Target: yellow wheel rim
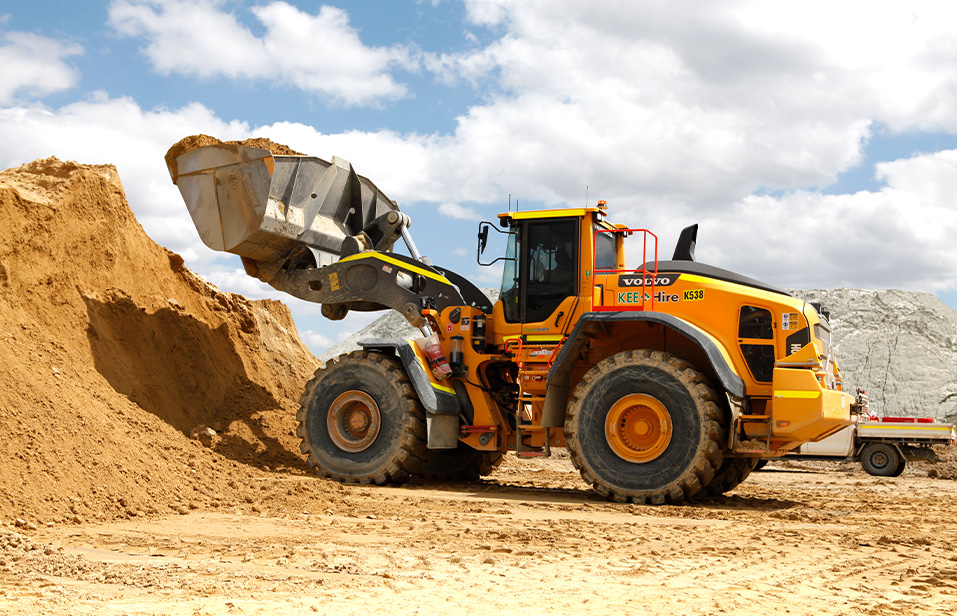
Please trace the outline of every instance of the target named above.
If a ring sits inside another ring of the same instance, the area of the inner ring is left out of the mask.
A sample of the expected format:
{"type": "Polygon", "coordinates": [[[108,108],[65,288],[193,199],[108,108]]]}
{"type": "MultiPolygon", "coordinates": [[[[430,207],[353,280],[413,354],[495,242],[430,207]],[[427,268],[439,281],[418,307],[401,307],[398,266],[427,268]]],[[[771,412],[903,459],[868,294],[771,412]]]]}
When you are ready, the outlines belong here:
{"type": "Polygon", "coordinates": [[[670,414],[665,406],[657,399],[646,394],[630,394],[619,399],[611,408],[606,418],[605,427],[606,440],[611,448],[620,458],[633,463],[644,463],[652,461],[661,455],[671,442],[673,430],[670,414]]]}
{"type": "Polygon", "coordinates": [[[368,394],[361,391],[354,390],[345,392],[337,397],[330,406],[327,416],[327,426],[330,438],[336,446],[345,451],[354,453],[363,451],[373,444],[380,430],[381,420],[379,409],[374,399],[368,394]]]}

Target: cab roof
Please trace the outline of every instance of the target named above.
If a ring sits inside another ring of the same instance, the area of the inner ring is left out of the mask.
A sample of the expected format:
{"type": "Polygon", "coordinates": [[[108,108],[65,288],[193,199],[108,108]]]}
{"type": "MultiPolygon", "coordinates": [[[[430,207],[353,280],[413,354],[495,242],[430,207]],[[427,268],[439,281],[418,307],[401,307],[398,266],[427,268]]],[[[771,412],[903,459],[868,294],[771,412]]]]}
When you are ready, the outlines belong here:
{"type": "Polygon", "coordinates": [[[503,213],[497,214],[500,219],[520,220],[539,219],[563,217],[573,217],[580,218],[592,213],[599,212],[604,215],[606,208],[600,207],[586,207],[584,208],[571,208],[553,209],[520,211],[503,213]]]}

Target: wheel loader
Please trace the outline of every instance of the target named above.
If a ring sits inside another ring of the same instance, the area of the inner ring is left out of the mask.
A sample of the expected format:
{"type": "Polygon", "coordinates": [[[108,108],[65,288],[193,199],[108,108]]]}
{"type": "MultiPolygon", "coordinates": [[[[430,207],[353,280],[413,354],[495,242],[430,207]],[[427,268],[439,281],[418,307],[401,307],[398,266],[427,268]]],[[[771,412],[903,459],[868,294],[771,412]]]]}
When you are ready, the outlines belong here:
{"type": "Polygon", "coordinates": [[[658,260],[657,235],[608,221],[608,205],[504,213],[478,226],[477,251],[480,264],[504,263],[501,296],[494,302],[470,280],[423,257],[409,234],[410,219],[367,178],[357,175],[348,160],[284,155],[234,142],[192,149],[174,146],[166,157],[171,174],[207,247],[240,255],[246,272],[281,291],[320,305],[323,316],[341,320],[350,311],[396,310],[424,334],[416,340],[380,338],[359,341],[362,349],[331,360],[306,384],[297,418],[302,452],[322,476],[343,482],[395,484],[413,477],[476,478],[492,471],[509,450],[522,457],[550,455],[553,447],[566,447],[575,466],[598,494],[613,501],[646,504],[678,503],[698,495],[719,495],[743,482],[759,459],[781,456],[805,442],[820,440],[849,425],[861,402],[843,390],[842,375],[832,354],[827,312],[771,285],[694,260],[697,225],[683,229],[671,260],[658,260]],[[483,255],[491,232],[504,234],[508,249],[495,260],[483,255]],[[626,266],[626,252],[641,256],[636,266],[626,266]],[[401,238],[409,256],[392,250],[401,238]]]}

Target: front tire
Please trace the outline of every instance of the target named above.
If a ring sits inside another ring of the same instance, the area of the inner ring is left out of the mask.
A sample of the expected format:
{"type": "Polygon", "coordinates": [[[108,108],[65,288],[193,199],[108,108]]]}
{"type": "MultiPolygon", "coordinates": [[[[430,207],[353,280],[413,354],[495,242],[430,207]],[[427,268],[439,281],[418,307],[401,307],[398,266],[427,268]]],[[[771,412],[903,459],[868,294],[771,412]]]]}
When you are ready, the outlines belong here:
{"type": "Polygon", "coordinates": [[[427,450],[425,413],[401,364],[397,359],[377,352],[355,351],[332,360],[310,380],[300,401],[297,435],[302,439],[300,449],[321,475],[341,482],[375,484],[402,483],[412,475],[420,474],[427,450]]]}
{"type": "Polygon", "coordinates": [[[871,443],[864,447],[859,458],[865,471],[871,475],[876,476],[883,476],[887,477],[899,475],[903,470],[902,458],[894,446],[883,443],[871,443]],[[900,472],[897,471],[900,466],[900,472]]]}
{"type": "Polygon", "coordinates": [[[588,372],[572,393],[566,417],[565,434],[572,461],[583,477],[602,496],[615,501],[656,504],[680,502],[696,494],[711,482],[723,459],[721,445],[726,436],[715,391],[708,385],[707,378],[687,361],[664,352],[640,350],[619,353],[602,361],[588,372]]]}

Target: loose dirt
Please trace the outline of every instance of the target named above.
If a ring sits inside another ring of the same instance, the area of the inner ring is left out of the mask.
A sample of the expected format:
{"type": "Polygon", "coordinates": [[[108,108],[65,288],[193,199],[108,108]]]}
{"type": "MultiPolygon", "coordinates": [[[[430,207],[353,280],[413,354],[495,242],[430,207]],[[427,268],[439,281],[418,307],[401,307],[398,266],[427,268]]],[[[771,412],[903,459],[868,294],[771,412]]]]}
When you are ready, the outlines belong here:
{"type": "Polygon", "coordinates": [[[294,416],[300,389],[319,362],[301,345],[287,309],[280,302],[254,302],[218,290],[184,268],[182,258],[150,242],[131,214],[114,167],[82,165],[50,158],[0,173],[0,460],[0,614],[426,614],[439,613],[500,614],[847,614],[924,615],[950,613],[957,598],[957,462],[948,450],[941,465],[914,464],[899,478],[874,478],[848,463],[773,462],[728,495],[681,506],[648,507],[601,502],[580,479],[561,449],[556,458],[520,461],[512,456],[489,479],[471,483],[412,482],[402,487],[345,486],[313,476],[298,451],[294,416]]]}
{"type": "Polygon", "coordinates": [[[177,169],[176,158],[187,151],[201,147],[223,144],[231,144],[268,150],[275,155],[302,155],[302,154],[282,144],[277,143],[265,138],[255,138],[239,141],[228,141],[224,142],[212,136],[202,134],[185,137],[170,148],[165,156],[166,165],[173,173],[177,169]]]}
{"type": "Polygon", "coordinates": [[[44,526],[34,530],[11,528],[0,533],[0,612],[10,614],[420,614],[692,614],[923,615],[951,613],[957,597],[957,530],[954,526],[956,482],[930,479],[910,470],[899,478],[877,479],[854,468],[827,470],[772,462],[729,495],[678,507],[618,505],[596,500],[565,459],[518,461],[510,456],[496,475],[482,482],[452,484],[415,482],[403,487],[343,486],[316,478],[274,473],[258,477],[256,499],[211,510],[93,524],[44,526]]]}

